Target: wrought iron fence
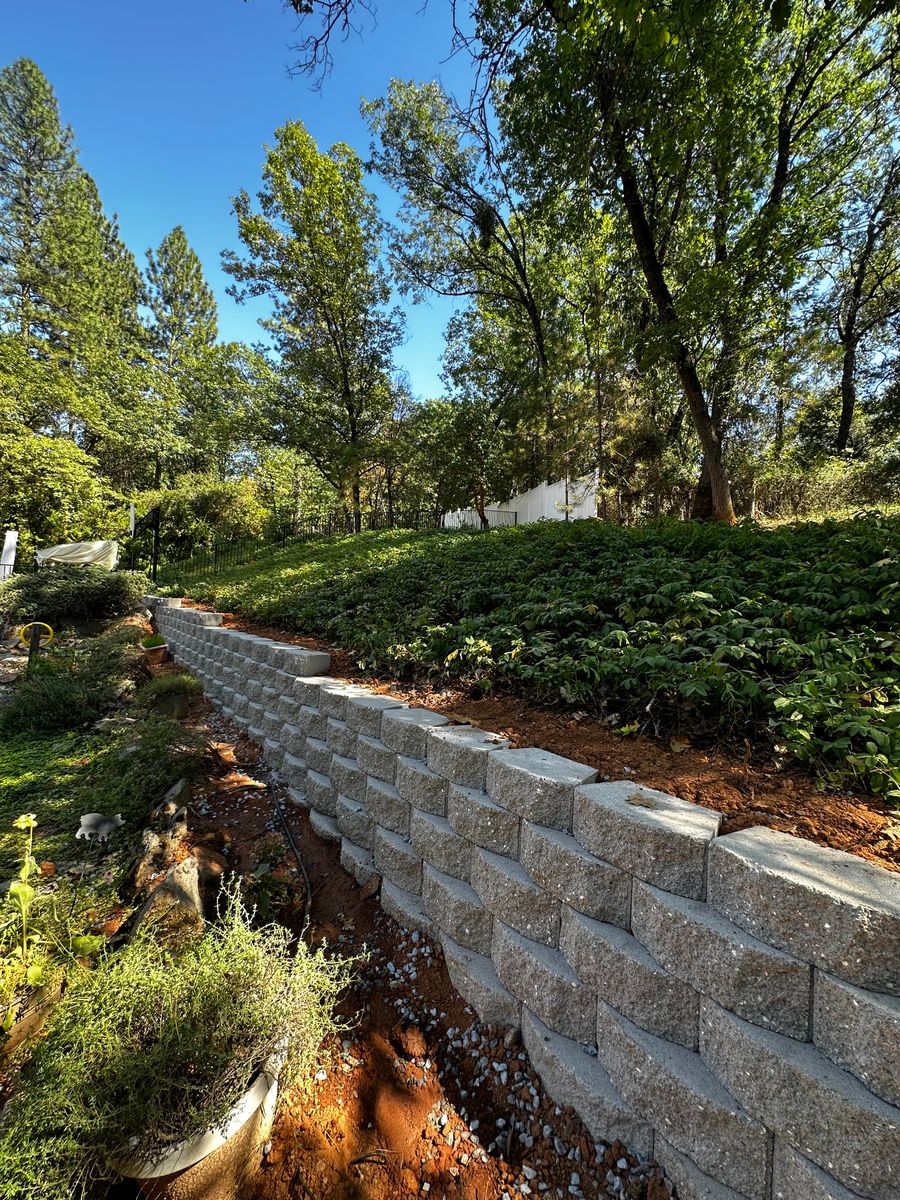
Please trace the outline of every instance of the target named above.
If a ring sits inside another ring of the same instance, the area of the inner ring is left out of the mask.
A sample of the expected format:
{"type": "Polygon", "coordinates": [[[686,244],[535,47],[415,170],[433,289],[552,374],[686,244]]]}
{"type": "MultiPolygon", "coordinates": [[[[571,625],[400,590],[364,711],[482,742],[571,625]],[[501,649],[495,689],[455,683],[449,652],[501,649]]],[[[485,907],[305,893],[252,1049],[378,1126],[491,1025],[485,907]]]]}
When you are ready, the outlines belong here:
{"type": "Polygon", "coordinates": [[[362,512],[358,530],[353,514],[334,513],[322,518],[308,518],[298,519],[285,526],[279,534],[268,538],[246,537],[229,540],[216,540],[191,550],[187,555],[160,561],[155,571],[151,562],[151,574],[158,582],[167,583],[207,574],[215,574],[254,561],[268,559],[290,546],[312,537],[389,529],[451,529],[468,528],[484,531],[517,524],[517,512],[497,509],[484,509],[484,521],[477,517],[467,524],[444,525],[444,518],[424,510],[408,513],[362,512]]]}

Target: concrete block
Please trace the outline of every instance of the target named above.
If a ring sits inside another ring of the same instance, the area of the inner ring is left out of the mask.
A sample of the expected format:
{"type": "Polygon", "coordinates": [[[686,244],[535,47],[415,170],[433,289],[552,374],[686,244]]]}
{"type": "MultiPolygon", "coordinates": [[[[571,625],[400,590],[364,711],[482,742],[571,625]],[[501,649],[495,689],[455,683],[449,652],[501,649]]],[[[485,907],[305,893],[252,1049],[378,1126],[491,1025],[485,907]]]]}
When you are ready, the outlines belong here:
{"type": "Polygon", "coordinates": [[[375,865],[383,876],[398,887],[415,895],[421,895],[422,875],[422,860],[407,840],[400,835],[376,825],[373,848],[375,865]]]}
{"type": "Polygon", "coordinates": [[[472,846],[468,840],[456,834],[445,817],[412,809],[409,827],[411,843],[424,860],[446,874],[468,882],[470,878],[472,846]]]}
{"type": "MultiPolygon", "coordinates": [[[[283,724],[283,720],[280,714],[270,708],[265,708],[263,714],[260,726],[268,737],[274,737],[280,733],[283,724]]],[[[221,686],[216,684],[216,691],[221,692],[221,686]]]]}
{"type": "MultiPolygon", "coordinates": [[[[667,1176],[676,1187],[678,1200],[746,1200],[744,1195],[720,1183],[705,1173],[688,1157],[679,1153],[661,1134],[657,1133],[654,1140],[654,1158],[665,1170],[667,1176]]],[[[795,1200],[801,1200],[799,1194],[795,1200]]]]}
{"type": "Polygon", "coordinates": [[[302,704],[296,716],[296,723],[304,737],[314,737],[324,742],[327,731],[327,719],[318,709],[302,704]]]}
{"type": "Polygon", "coordinates": [[[848,1190],[833,1177],[822,1170],[782,1139],[776,1137],[774,1146],[772,1192],[773,1200],[859,1200],[859,1194],[848,1190]]]}
{"type": "Polygon", "coordinates": [[[365,799],[367,776],[360,766],[356,759],[333,755],[329,774],[332,785],[338,793],[343,794],[359,803],[364,803],[365,799]]]}
{"type": "Polygon", "coordinates": [[[332,752],[347,758],[354,758],[356,750],[357,735],[346,722],[330,717],[326,719],[326,736],[325,740],[332,752]]]}
{"type": "Polygon", "coordinates": [[[596,770],[541,749],[528,748],[503,751],[489,758],[487,772],[487,791],[496,802],[519,816],[536,824],[567,831],[572,829],[572,812],[575,787],[593,783],[597,777],[596,770]]]}
{"type": "Polygon", "coordinates": [[[519,820],[515,815],[495,804],[482,790],[450,785],[447,798],[447,814],[451,825],[458,834],[469,839],[475,844],[493,852],[512,858],[518,858],[519,842],[519,820]]]}
{"type": "Polygon", "coordinates": [[[326,686],[335,682],[330,676],[316,676],[312,677],[297,677],[294,682],[293,689],[293,694],[298,704],[319,710],[321,689],[326,686]]]}
{"type": "Polygon", "coordinates": [[[265,732],[259,725],[249,724],[247,729],[248,737],[262,749],[266,736],[265,732]]]}
{"type": "Polygon", "coordinates": [[[722,819],[720,814],[665,794],[625,782],[588,785],[575,790],[573,832],[577,841],[596,856],[662,889],[697,899],[704,897],[706,852],[708,845],[716,835],[722,819]]]}
{"type": "Polygon", "coordinates": [[[560,949],[579,979],[597,995],[642,1029],[693,1050],[697,1047],[700,996],[694,989],[666,972],[632,935],[613,925],[596,921],[565,906],[562,910],[560,949]]]}
{"type": "Polygon", "coordinates": [[[608,1144],[617,1139],[627,1145],[631,1151],[643,1157],[650,1157],[653,1141],[652,1128],[636,1115],[615,1088],[596,1056],[587,1053],[587,1047],[550,1029],[525,1005],[522,1012],[522,1040],[534,1067],[538,1072],[549,1095],[560,1105],[571,1105],[596,1141],[608,1144]]]}
{"type": "Polygon", "coordinates": [[[729,919],[758,938],[859,986],[900,996],[900,876],[857,857],[759,826],[719,838],[709,851],[709,902],[729,919]]]}
{"type": "Polygon", "coordinates": [[[598,1004],[597,1046],[600,1060],[626,1101],[671,1144],[707,1174],[751,1200],[764,1200],[767,1194],[768,1134],[764,1126],[750,1117],[710,1071],[696,1053],[642,1031],[601,1000],[598,1004]]]}
{"type": "Polygon", "coordinates": [[[244,682],[243,686],[244,692],[248,699],[256,703],[261,700],[263,685],[260,681],[253,678],[247,678],[244,682]]]}
{"type": "Polygon", "coordinates": [[[373,777],[367,777],[365,805],[376,824],[406,837],[410,830],[410,805],[401,798],[395,786],[373,777]]]}
{"type": "Polygon", "coordinates": [[[255,666],[255,675],[263,684],[265,688],[271,688],[274,694],[275,692],[276,669],[265,662],[261,662],[255,666]]]}
{"type": "Polygon", "coordinates": [[[492,919],[469,884],[460,879],[437,870],[426,862],[423,871],[423,900],[426,913],[437,928],[463,947],[482,954],[490,954],[492,937],[492,919]]]}
{"type": "Polygon", "coordinates": [[[900,999],[863,990],[823,973],[817,973],[814,987],[813,1040],[818,1049],[835,1063],[849,1071],[864,1083],[867,1088],[888,1103],[900,1107],[900,999]]]}
{"type": "Polygon", "coordinates": [[[509,740],[497,734],[466,726],[449,725],[428,730],[426,738],[426,760],[429,767],[438,774],[461,786],[484,789],[488,761],[491,755],[509,746],[509,740]]]}
{"type": "Polygon", "coordinates": [[[491,1025],[518,1028],[520,1023],[521,1004],[501,983],[490,957],[465,949],[445,934],[441,934],[440,941],[449,975],[454,987],[477,1014],[481,1022],[491,1025]]]}
{"type": "Polygon", "coordinates": [[[298,758],[302,758],[305,753],[306,736],[301,733],[299,727],[286,721],[281,728],[279,739],[286,752],[298,758]]]}
{"type": "Polygon", "coordinates": [[[900,1195],[900,1110],[875,1097],[857,1079],[828,1060],[815,1047],[745,1022],[707,999],[701,1005],[700,1052],[707,1065],[750,1114],[762,1122],[847,1187],[872,1200],[896,1200],[900,1195]]]}
{"type": "Polygon", "coordinates": [[[355,844],[346,837],[343,837],[341,845],[340,863],[344,870],[351,874],[360,886],[364,886],[379,875],[375,867],[372,852],[355,844]]]}
{"type": "Polygon", "coordinates": [[[631,876],[588,852],[568,833],[523,821],[521,825],[519,855],[521,863],[535,881],[562,902],[590,917],[625,928],[630,926],[631,876]]]}
{"type": "Polygon", "coordinates": [[[381,728],[381,740],[396,753],[409,757],[424,760],[426,756],[426,733],[431,728],[449,725],[448,718],[426,709],[416,708],[383,710],[381,728]]]}
{"type": "Polygon", "coordinates": [[[295,724],[300,706],[298,705],[291,692],[286,693],[282,692],[276,702],[276,709],[284,722],[295,724]]]}
{"type": "Polygon", "coordinates": [[[335,817],[337,812],[337,794],[332,787],[329,777],[308,768],[306,782],[306,799],[307,805],[328,816],[335,817]]]}
{"type": "Polygon", "coordinates": [[[395,779],[397,756],[395,752],[378,739],[372,738],[365,735],[359,735],[357,739],[356,757],[362,770],[368,775],[386,782],[393,784],[395,779]]]}
{"type": "Polygon", "coordinates": [[[431,936],[433,928],[422,903],[421,897],[393,884],[388,878],[382,880],[381,895],[381,905],[384,911],[406,929],[417,929],[431,936]]]}
{"type": "Polygon", "coordinates": [[[518,862],[481,849],[475,849],[472,857],[470,882],[484,905],[495,917],[527,938],[550,947],[558,946],[560,914],[560,904],[535,884],[518,862]]]}
{"type": "Polygon", "coordinates": [[[324,840],[341,842],[341,832],[335,819],[318,811],[311,807],[309,815],[311,830],[324,840]]]}
{"type": "Polygon", "coordinates": [[[424,762],[398,755],[396,767],[396,785],[401,795],[415,808],[442,816],[447,816],[447,780],[436,774],[424,762]]]}
{"type": "Polygon", "coordinates": [[[271,737],[266,737],[263,744],[263,756],[268,766],[274,770],[279,770],[284,756],[284,749],[279,741],[271,737]]]}
{"type": "Polygon", "coordinates": [[[280,767],[281,778],[287,786],[303,788],[306,782],[307,765],[303,760],[285,751],[280,767]]]}
{"type": "Polygon", "coordinates": [[[321,685],[319,689],[319,707],[325,716],[341,720],[345,720],[349,698],[353,696],[365,696],[370,694],[368,690],[358,685],[336,680],[329,680],[328,684],[321,685]]]}
{"type": "Polygon", "coordinates": [[[801,1040],[808,1039],[812,976],[809,965],[750,936],[703,902],[684,899],[636,880],[632,900],[632,927],[634,935],[669,973],[749,1021],[801,1040]]]}
{"type": "Polygon", "coordinates": [[[332,757],[332,752],[325,741],[312,737],[307,737],[305,744],[303,756],[309,768],[325,776],[329,776],[332,757]]]}
{"type": "Polygon", "coordinates": [[[406,707],[405,702],[387,695],[370,693],[362,696],[353,696],[348,699],[345,721],[357,733],[376,738],[380,737],[382,712],[386,709],[390,709],[406,707]]]}
{"type": "Polygon", "coordinates": [[[330,655],[325,652],[311,650],[293,645],[284,647],[281,657],[280,668],[289,674],[296,677],[317,677],[326,675],[330,668],[330,655]]]}
{"type": "Polygon", "coordinates": [[[493,928],[492,958],[501,982],[550,1028],[560,1034],[583,1044],[591,1044],[595,1036],[595,999],[589,989],[582,984],[560,952],[523,937],[500,920],[495,920],[493,928]]]}
{"type": "Polygon", "coordinates": [[[374,822],[363,805],[349,797],[339,793],[337,797],[336,806],[337,814],[336,818],[339,829],[343,835],[356,845],[367,850],[371,850],[374,843],[374,822]]]}

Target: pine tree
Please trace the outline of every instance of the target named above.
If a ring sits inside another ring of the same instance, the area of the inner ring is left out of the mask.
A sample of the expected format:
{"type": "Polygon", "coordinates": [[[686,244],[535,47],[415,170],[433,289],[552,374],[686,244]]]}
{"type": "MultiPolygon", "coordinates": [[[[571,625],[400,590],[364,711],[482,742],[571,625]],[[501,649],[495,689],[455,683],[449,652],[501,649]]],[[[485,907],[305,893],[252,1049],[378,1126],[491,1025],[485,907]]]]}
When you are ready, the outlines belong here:
{"type": "Polygon", "coordinates": [[[163,240],[157,250],[147,249],[148,264],[149,306],[152,314],[151,337],[155,353],[169,368],[176,369],[214,343],[217,335],[217,309],[214,296],[205,279],[199,257],[191,247],[181,226],[176,226],[163,240]]]}

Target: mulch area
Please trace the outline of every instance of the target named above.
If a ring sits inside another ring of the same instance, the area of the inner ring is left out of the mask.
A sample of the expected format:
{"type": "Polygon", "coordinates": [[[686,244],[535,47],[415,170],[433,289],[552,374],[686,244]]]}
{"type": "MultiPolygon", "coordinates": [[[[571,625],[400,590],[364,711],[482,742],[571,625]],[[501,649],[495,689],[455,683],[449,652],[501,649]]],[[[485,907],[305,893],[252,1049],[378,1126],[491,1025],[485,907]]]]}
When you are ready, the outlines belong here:
{"type": "MultiPolygon", "coordinates": [[[[533,704],[513,693],[476,696],[459,687],[423,684],[411,685],[387,678],[364,677],[365,685],[508,737],[514,747],[535,746],[595,767],[602,778],[629,779],[725,814],[723,833],[759,824],[857,855],[893,871],[900,871],[900,814],[874,795],[847,791],[825,792],[799,765],[774,760],[770,751],[724,742],[694,745],[681,738],[663,741],[642,735],[623,737],[593,717],[533,704]]],[[[335,678],[363,679],[348,651],[231,613],[223,615],[226,626],[330,653],[335,678]]]]}

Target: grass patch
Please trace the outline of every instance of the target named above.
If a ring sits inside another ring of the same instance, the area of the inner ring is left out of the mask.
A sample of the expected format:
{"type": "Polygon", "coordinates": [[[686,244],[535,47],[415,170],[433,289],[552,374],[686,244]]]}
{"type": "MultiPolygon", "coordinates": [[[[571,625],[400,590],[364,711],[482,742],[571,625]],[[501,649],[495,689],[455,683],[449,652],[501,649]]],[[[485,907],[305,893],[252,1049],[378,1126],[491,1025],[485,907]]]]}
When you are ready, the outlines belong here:
{"type": "Polygon", "coordinates": [[[499,681],[545,701],[566,703],[604,716],[619,726],[707,735],[713,730],[772,742],[808,764],[828,783],[850,782],[900,800],[900,516],[874,513],[771,528],[748,523],[734,527],[661,521],[627,529],[597,521],[537,524],[490,533],[394,531],[312,540],[266,560],[214,576],[197,575],[178,582],[186,593],[226,609],[334,640],[354,652],[362,667],[406,677],[424,675],[466,678],[486,690],[499,681]]]}

